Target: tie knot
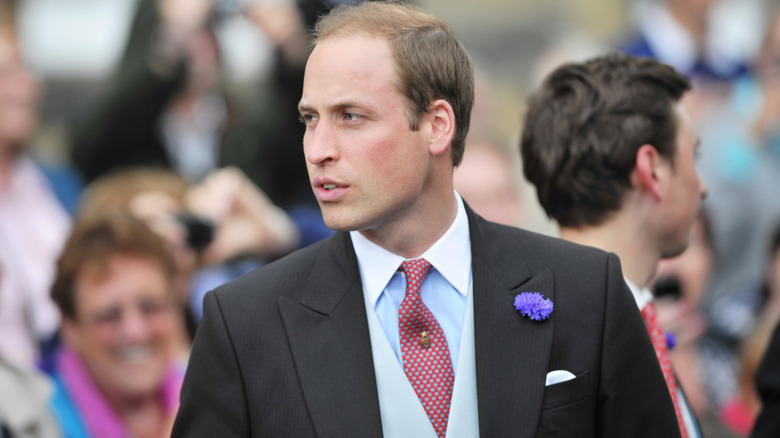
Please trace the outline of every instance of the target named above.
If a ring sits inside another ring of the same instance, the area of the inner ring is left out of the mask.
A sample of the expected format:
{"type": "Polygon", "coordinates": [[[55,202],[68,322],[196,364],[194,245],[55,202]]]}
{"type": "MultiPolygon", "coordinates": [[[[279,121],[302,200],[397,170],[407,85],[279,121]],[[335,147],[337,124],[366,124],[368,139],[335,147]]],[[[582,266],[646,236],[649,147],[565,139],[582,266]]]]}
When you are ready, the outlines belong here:
{"type": "Polygon", "coordinates": [[[401,266],[406,276],[407,286],[407,291],[412,290],[419,291],[420,286],[427,274],[432,269],[432,265],[428,261],[423,258],[404,261],[401,266]]]}
{"type": "Polygon", "coordinates": [[[419,258],[402,262],[401,268],[407,276],[416,275],[422,275],[423,277],[432,269],[432,265],[424,258],[419,258]]]}

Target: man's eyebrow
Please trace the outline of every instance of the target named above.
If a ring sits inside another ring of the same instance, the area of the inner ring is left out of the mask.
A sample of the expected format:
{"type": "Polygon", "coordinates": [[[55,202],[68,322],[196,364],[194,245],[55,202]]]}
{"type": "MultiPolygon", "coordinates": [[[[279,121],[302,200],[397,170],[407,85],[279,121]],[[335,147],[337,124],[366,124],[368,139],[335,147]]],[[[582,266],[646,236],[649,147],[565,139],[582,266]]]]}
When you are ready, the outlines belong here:
{"type": "MultiPolygon", "coordinates": [[[[348,102],[339,103],[328,106],[328,109],[335,112],[351,109],[357,108],[362,106],[354,102],[346,101],[348,102]]],[[[298,103],[298,108],[299,112],[317,111],[312,107],[304,102],[298,103]]]]}
{"type": "Polygon", "coordinates": [[[353,109],[360,107],[362,107],[358,104],[353,102],[345,102],[343,103],[337,104],[332,107],[334,110],[339,112],[342,111],[353,109]]]}

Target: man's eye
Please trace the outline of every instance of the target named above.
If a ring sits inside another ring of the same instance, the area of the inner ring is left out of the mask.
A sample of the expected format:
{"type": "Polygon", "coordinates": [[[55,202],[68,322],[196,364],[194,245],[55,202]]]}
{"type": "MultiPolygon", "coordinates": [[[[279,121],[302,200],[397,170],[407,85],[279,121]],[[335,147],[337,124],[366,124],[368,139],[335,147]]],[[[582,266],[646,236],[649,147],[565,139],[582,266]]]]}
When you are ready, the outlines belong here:
{"type": "Polygon", "coordinates": [[[308,125],[316,121],[316,115],[312,114],[300,114],[298,118],[300,122],[308,125]]]}
{"type": "Polygon", "coordinates": [[[344,119],[348,121],[354,121],[359,119],[361,117],[360,116],[354,113],[349,112],[345,112],[344,115],[344,119]]]}

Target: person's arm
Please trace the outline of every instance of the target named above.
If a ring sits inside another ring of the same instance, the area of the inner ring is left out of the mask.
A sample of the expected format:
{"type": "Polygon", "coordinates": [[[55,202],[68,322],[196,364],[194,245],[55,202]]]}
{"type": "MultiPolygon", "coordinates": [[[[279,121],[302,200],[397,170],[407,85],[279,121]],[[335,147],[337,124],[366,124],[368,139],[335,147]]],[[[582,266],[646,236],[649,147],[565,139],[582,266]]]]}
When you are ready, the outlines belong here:
{"type": "Polygon", "coordinates": [[[610,253],[608,260],[607,294],[602,352],[601,379],[599,389],[597,435],[605,438],[640,437],[659,437],[672,438],[681,436],[671,397],[639,310],[623,278],[617,256],[610,253]]]}
{"type": "Polygon", "coordinates": [[[278,50],[284,63],[292,65],[304,66],[310,49],[309,44],[308,31],[301,12],[295,1],[285,0],[275,0],[269,1],[255,0],[250,2],[245,6],[244,13],[269,39],[278,50]]]}
{"type": "Polygon", "coordinates": [[[202,183],[190,188],[187,195],[187,205],[189,210],[201,217],[210,218],[216,225],[214,240],[203,250],[202,259],[205,263],[221,263],[233,257],[243,255],[254,255],[270,260],[277,256],[286,254],[297,247],[299,240],[298,230],[290,217],[280,208],[272,203],[264,193],[237,168],[230,166],[211,173],[202,183]]]}
{"type": "Polygon", "coordinates": [[[204,315],[197,330],[181,394],[181,404],[173,428],[172,438],[216,437],[225,438],[250,436],[250,429],[247,402],[242,377],[230,334],[227,329],[218,297],[215,293],[209,292],[204,299],[204,315]]]}

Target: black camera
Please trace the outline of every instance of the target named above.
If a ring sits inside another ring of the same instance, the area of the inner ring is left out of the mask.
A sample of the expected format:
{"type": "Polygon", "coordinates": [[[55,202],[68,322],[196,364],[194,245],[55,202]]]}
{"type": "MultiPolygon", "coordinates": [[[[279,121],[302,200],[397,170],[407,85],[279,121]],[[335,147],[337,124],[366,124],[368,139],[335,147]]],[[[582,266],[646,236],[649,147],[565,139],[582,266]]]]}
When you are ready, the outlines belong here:
{"type": "Polygon", "coordinates": [[[188,245],[195,250],[199,252],[209,245],[213,241],[215,230],[215,224],[209,220],[195,215],[188,212],[181,212],[175,215],[178,220],[185,228],[187,236],[186,240],[188,245]]]}
{"type": "Polygon", "coordinates": [[[667,275],[656,279],[654,287],[654,294],[656,298],[668,297],[677,300],[682,299],[682,286],[678,277],[674,275],[667,275]]]}

